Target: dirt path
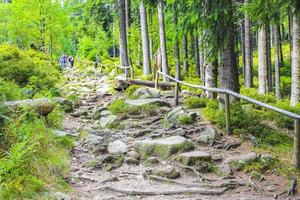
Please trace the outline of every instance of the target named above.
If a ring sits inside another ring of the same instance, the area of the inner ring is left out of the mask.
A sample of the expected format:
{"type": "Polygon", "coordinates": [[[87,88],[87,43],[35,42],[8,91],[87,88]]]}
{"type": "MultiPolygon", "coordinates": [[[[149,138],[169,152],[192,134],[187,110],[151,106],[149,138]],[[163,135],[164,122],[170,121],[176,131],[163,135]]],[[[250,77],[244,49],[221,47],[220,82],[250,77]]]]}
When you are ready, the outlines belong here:
{"type": "MultiPolygon", "coordinates": [[[[176,124],[166,127],[162,124],[162,120],[173,108],[163,108],[158,110],[156,115],[149,117],[140,114],[127,116],[117,119],[122,121],[122,130],[112,130],[100,127],[106,121],[112,118],[106,108],[109,102],[124,96],[123,93],[110,94],[111,84],[107,77],[96,72],[84,73],[77,71],[70,71],[65,74],[69,81],[65,89],[68,92],[76,92],[81,102],[79,107],[64,120],[64,130],[80,139],[72,152],[71,171],[69,181],[72,188],[71,196],[73,200],[136,199],[171,199],[274,199],[274,195],[279,195],[285,191],[288,182],[274,172],[258,178],[252,174],[254,178],[249,181],[251,173],[245,173],[235,170],[229,165],[230,161],[248,161],[268,158],[268,154],[259,155],[251,152],[251,142],[245,142],[239,145],[239,139],[232,136],[225,136],[216,130],[216,135],[205,142],[205,136],[210,136],[215,129],[212,125],[202,119],[201,114],[196,110],[188,110],[188,114],[194,112],[198,115],[196,124],[183,126],[176,124]],[[183,164],[177,160],[179,153],[171,152],[168,159],[163,159],[159,156],[150,156],[143,158],[137,151],[136,142],[149,138],[156,140],[160,138],[168,138],[167,143],[178,140],[171,137],[180,137],[194,144],[194,150],[187,150],[201,165],[196,167],[189,163],[183,164]],[[118,154],[109,153],[115,151],[122,152],[118,154]],[[209,159],[202,162],[202,158],[209,159]]],[[[165,102],[172,104],[172,93],[162,93],[160,98],[165,102]]],[[[286,199],[285,194],[278,197],[278,199],[286,199]]]]}

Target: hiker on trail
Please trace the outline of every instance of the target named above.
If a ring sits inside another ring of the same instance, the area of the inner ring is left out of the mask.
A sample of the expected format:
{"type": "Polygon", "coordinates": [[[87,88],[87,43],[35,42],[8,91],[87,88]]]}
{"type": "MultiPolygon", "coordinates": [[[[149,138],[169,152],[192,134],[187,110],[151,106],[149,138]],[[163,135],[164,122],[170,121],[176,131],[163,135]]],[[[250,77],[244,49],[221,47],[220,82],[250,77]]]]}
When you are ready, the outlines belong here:
{"type": "Polygon", "coordinates": [[[70,66],[72,69],[74,66],[74,60],[73,56],[70,56],[68,60],[69,60],[70,66]]]}
{"type": "Polygon", "coordinates": [[[63,70],[64,64],[64,59],[62,55],[59,59],[59,61],[60,69],[63,70]]]}
{"type": "Polygon", "coordinates": [[[99,56],[97,54],[96,57],[95,68],[97,68],[100,62],[99,56]]]}

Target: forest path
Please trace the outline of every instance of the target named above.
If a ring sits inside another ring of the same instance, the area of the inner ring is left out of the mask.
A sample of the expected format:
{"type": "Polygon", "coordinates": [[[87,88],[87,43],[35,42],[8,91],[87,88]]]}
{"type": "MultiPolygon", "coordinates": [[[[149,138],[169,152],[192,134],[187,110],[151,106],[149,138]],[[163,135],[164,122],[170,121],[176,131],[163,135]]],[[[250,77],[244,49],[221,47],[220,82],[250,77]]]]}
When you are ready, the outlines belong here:
{"type": "MultiPolygon", "coordinates": [[[[92,68],[81,72],[76,69],[67,70],[65,74],[68,82],[64,89],[69,93],[73,93],[80,98],[80,104],[73,112],[66,116],[64,123],[64,130],[77,138],[76,145],[72,151],[71,170],[69,180],[72,190],[70,195],[73,200],[144,199],[150,200],[155,199],[246,199],[272,199],[286,189],[287,182],[275,172],[270,172],[267,176],[259,177],[252,172],[253,177],[250,182],[250,173],[245,173],[234,169],[234,164],[238,165],[271,158],[269,154],[258,154],[251,152],[251,142],[240,143],[239,139],[233,136],[225,136],[212,125],[203,119],[199,110],[185,110],[180,107],[170,108],[163,106],[155,111],[155,115],[147,116],[142,113],[114,117],[107,109],[107,105],[114,100],[125,97],[124,92],[116,92],[111,95],[112,83],[107,76],[92,68]],[[196,121],[193,125],[180,125],[172,122],[167,128],[161,121],[169,112],[193,115],[197,114],[196,121]],[[100,128],[114,123],[123,125],[118,129],[100,128]],[[151,152],[156,155],[141,156],[143,151],[151,154],[151,152]],[[180,150],[191,153],[177,155],[180,150]],[[157,141],[157,138],[168,138],[163,141],[157,141]],[[162,159],[166,152],[169,159],[162,159]],[[192,143],[194,149],[186,148],[192,143]],[[157,142],[153,148],[153,140],[157,142]],[[160,148],[159,152],[152,149],[160,148]],[[143,139],[154,139],[150,141],[143,139]]],[[[160,92],[160,100],[164,103],[173,104],[172,91],[160,92]]],[[[280,196],[279,199],[287,197],[280,196]]]]}

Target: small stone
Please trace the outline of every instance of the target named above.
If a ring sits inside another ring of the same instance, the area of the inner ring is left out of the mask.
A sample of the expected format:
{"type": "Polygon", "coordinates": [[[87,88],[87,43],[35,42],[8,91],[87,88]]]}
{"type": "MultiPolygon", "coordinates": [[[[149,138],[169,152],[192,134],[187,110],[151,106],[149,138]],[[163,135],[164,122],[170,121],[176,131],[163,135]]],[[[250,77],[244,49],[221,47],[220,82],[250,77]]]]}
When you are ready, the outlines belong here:
{"type": "Polygon", "coordinates": [[[180,173],[175,167],[169,166],[164,166],[166,167],[161,167],[152,171],[153,174],[159,176],[165,177],[171,179],[175,179],[179,177],[180,177],[180,173]]]}
{"type": "Polygon", "coordinates": [[[112,154],[123,154],[128,152],[128,150],[127,145],[123,142],[119,140],[117,140],[113,142],[108,145],[108,152],[112,154]]]}
{"type": "Polygon", "coordinates": [[[129,165],[139,165],[139,161],[136,159],[131,157],[127,157],[125,160],[125,163],[129,165]]]}
{"type": "Polygon", "coordinates": [[[215,129],[211,127],[206,127],[205,130],[200,133],[199,132],[199,136],[197,136],[196,141],[199,142],[205,143],[209,143],[214,140],[216,139],[217,135],[217,133],[215,129]]]}
{"type": "Polygon", "coordinates": [[[219,168],[222,175],[227,176],[229,176],[233,174],[231,169],[229,165],[224,163],[222,164],[221,164],[219,168]]]}
{"type": "Polygon", "coordinates": [[[62,137],[68,136],[72,135],[68,133],[67,132],[58,130],[54,130],[53,132],[55,136],[56,135],[58,137],[62,137]]]}
{"type": "Polygon", "coordinates": [[[158,98],[160,97],[160,91],[158,89],[154,88],[144,87],[140,87],[142,88],[138,88],[133,94],[133,96],[138,97],[140,99],[158,98]]]}
{"type": "Polygon", "coordinates": [[[148,157],[150,158],[146,159],[145,163],[150,165],[154,165],[159,163],[159,159],[156,157],[148,157]]]}
{"type": "Polygon", "coordinates": [[[57,200],[71,200],[71,197],[65,194],[60,192],[57,192],[53,194],[54,199],[57,200]]]}
{"type": "Polygon", "coordinates": [[[271,192],[275,192],[276,190],[276,188],[272,185],[268,185],[266,188],[267,191],[271,192]]]}
{"type": "Polygon", "coordinates": [[[107,171],[109,171],[116,168],[121,167],[124,161],[124,156],[120,154],[116,155],[118,154],[111,154],[109,155],[108,155],[104,157],[103,158],[101,162],[102,168],[107,171]]]}
{"type": "Polygon", "coordinates": [[[127,156],[131,157],[137,160],[141,159],[140,158],[140,155],[135,151],[129,151],[127,154],[127,156]]]}
{"type": "Polygon", "coordinates": [[[257,154],[253,152],[245,154],[243,154],[235,156],[230,157],[226,159],[223,163],[228,164],[229,164],[232,169],[239,170],[246,164],[248,164],[256,161],[257,159],[257,154]]]}
{"type": "Polygon", "coordinates": [[[113,115],[106,115],[108,116],[104,116],[100,118],[100,125],[102,128],[106,128],[107,127],[111,124],[115,122],[117,120],[117,116],[113,115]]]}
{"type": "Polygon", "coordinates": [[[208,153],[201,151],[194,151],[190,152],[184,153],[178,155],[178,159],[182,164],[190,166],[197,164],[195,163],[204,162],[210,162],[212,160],[212,156],[208,153]]]}

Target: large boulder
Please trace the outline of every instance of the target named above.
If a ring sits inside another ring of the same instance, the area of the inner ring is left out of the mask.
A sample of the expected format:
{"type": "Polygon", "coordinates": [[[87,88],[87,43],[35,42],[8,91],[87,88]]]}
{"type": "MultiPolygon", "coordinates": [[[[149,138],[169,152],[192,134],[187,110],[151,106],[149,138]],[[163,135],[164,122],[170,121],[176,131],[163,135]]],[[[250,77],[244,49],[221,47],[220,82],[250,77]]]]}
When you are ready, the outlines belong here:
{"type": "Polygon", "coordinates": [[[38,114],[46,116],[54,110],[54,103],[50,100],[46,98],[42,98],[40,99],[30,99],[14,101],[8,101],[4,102],[4,106],[11,108],[26,107],[30,107],[34,109],[35,109],[38,114]]]}
{"type": "Polygon", "coordinates": [[[192,152],[188,152],[180,154],[179,154],[177,159],[182,163],[185,165],[189,165],[189,166],[197,164],[200,162],[208,162],[212,161],[212,157],[209,153],[201,151],[190,151],[192,152]]]}
{"type": "Polygon", "coordinates": [[[52,100],[56,103],[57,103],[63,107],[66,112],[70,112],[73,111],[73,102],[70,101],[66,99],[60,97],[56,97],[52,100]]]}
{"type": "Polygon", "coordinates": [[[157,105],[161,107],[165,106],[170,107],[172,106],[167,102],[158,98],[154,98],[156,99],[139,99],[131,100],[127,99],[125,102],[126,104],[134,106],[153,105],[157,105]]]}
{"type": "Polygon", "coordinates": [[[142,88],[138,88],[133,94],[134,97],[138,97],[138,99],[144,99],[155,98],[159,98],[160,96],[160,92],[159,90],[155,88],[145,87],[140,87],[142,88]]]}
{"type": "Polygon", "coordinates": [[[179,152],[184,152],[193,149],[194,147],[193,143],[185,138],[181,136],[172,136],[165,138],[161,139],[157,139],[151,140],[153,139],[148,139],[140,141],[138,141],[134,143],[134,147],[139,154],[144,158],[150,156],[159,156],[163,159],[166,159],[170,157],[170,156],[179,152]]]}

